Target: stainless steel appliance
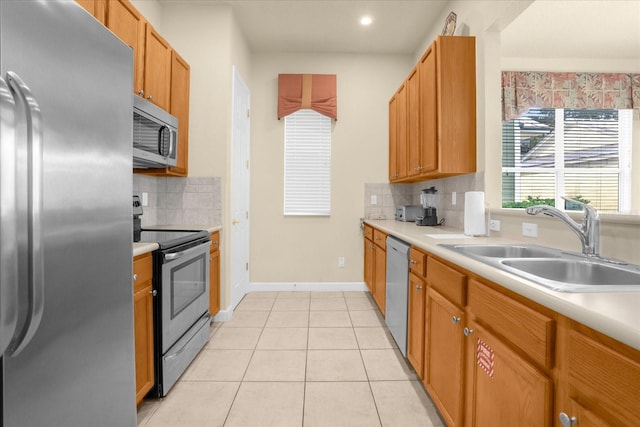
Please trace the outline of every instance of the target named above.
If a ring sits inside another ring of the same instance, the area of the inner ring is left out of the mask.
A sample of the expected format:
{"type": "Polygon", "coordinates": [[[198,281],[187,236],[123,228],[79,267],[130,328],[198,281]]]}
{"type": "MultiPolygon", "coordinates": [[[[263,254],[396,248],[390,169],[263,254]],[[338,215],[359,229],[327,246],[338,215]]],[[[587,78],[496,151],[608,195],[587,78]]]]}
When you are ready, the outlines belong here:
{"type": "Polygon", "coordinates": [[[416,225],[423,226],[432,226],[441,225],[439,224],[436,212],[436,206],[438,199],[437,191],[434,187],[423,189],[420,195],[420,199],[422,208],[422,214],[416,218],[416,225]]]}
{"type": "Polygon", "coordinates": [[[131,213],[132,51],[73,1],[0,1],[0,215],[0,327],[1,426],[8,427],[41,426],[136,426],[133,327],[131,213]]]}
{"type": "Polygon", "coordinates": [[[414,222],[418,216],[422,214],[422,208],[418,205],[404,205],[396,209],[395,220],[399,221],[410,222],[414,222]]]}
{"type": "Polygon", "coordinates": [[[386,304],[385,321],[401,352],[406,357],[407,344],[408,300],[409,258],[410,245],[392,236],[388,236],[386,242],[387,255],[386,262],[386,304]]]}
{"type": "Polygon", "coordinates": [[[178,119],[150,102],[138,96],[133,96],[134,105],[133,116],[133,167],[138,168],[158,168],[176,166],[177,162],[177,145],[178,119]]]}
{"type": "Polygon", "coordinates": [[[202,231],[148,230],[142,229],[140,242],[157,242],[160,247],[154,254],[154,289],[157,294],[154,310],[155,341],[154,346],[156,373],[156,383],[153,393],[159,397],[165,396],[191,362],[209,340],[210,333],[209,296],[209,273],[210,269],[209,258],[210,241],[208,232],[202,231]]]}

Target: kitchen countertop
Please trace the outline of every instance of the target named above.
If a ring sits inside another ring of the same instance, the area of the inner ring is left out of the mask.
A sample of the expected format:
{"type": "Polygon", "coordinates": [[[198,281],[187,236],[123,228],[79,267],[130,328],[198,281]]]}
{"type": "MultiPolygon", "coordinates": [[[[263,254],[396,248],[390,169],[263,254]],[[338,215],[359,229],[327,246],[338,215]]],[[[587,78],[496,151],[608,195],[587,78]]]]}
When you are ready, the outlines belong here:
{"type": "MultiPolygon", "coordinates": [[[[155,229],[178,230],[205,230],[209,233],[221,230],[223,226],[205,225],[155,225],[146,227],[142,229],[155,229]]],[[[155,243],[151,243],[133,242],[133,257],[157,250],[159,246],[155,243]]]]}
{"type": "Polygon", "coordinates": [[[553,291],[535,283],[443,247],[439,244],[483,244],[524,243],[513,239],[493,237],[476,237],[470,238],[462,236],[462,230],[448,227],[417,227],[415,223],[390,220],[363,220],[368,224],[457,265],[555,311],[634,348],[640,351],[640,292],[618,292],[570,293],[553,291]],[[457,238],[436,238],[447,234],[460,236],[457,238]],[[429,237],[425,234],[436,235],[436,237],[429,237]]]}

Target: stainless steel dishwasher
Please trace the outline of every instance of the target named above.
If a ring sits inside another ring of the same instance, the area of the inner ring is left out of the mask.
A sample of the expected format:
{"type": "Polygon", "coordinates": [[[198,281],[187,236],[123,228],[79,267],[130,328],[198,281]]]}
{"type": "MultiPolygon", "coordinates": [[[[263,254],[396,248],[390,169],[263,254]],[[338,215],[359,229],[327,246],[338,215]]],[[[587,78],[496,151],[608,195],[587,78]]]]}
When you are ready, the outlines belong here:
{"type": "Polygon", "coordinates": [[[388,236],[386,242],[387,257],[386,262],[386,312],[385,321],[401,352],[406,358],[407,338],[408,292],[409,266],[409,255],[410,245],[392,236],[388,236]]]}

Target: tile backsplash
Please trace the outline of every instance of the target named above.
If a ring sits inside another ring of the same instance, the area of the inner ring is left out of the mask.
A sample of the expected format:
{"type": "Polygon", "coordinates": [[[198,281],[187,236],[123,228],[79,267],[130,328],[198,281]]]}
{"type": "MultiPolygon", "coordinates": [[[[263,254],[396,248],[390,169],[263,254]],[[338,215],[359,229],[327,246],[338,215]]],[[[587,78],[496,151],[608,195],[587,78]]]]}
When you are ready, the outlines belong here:
{"type": "Polygon", "coordinates": [[[221,177],[189,177],[185,178],[163,177],[155,177],[137,174],[133,174],[133,194],[142,197],[143,192],[148,193],[148,205],[143,207],[142,226],[161,225],[216,225],[222,222],[221,177]]]}
{"type": "Polygon", "coordinates": [[[394,219],[396,208],[403,205],[420,205],[420,190],[433,186],[438,190],[439,198],[436,208],[439,220],[444,218],[447,226],[464,229],[464,193],[468,191],[484,191],[484,172],[477,173],[432,180],[409,184],[369,183],[365,184],[364,216],[369,219],[394,219]],[[452,203],[452,193],[456,192],[456,205],[452,203]],[[375,196],[376,204],[372,204],[372,196],[375,196]]]}

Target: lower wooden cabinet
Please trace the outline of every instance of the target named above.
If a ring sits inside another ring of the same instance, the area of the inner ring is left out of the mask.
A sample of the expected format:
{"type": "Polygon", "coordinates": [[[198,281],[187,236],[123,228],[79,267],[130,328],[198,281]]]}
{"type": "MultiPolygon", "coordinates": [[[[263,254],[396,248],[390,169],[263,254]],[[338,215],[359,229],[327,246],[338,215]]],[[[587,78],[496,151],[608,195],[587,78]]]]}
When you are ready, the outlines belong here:
{"type": "Polygon", "coordinates": [[[154,292],[152,286],[152,257],[151,252],[134,258],[133,266],[134,326],[135,360],[136,388],[136,405],[140,403],[144,397],[154,385],[154,362],[153,347],[154,343],[153,334],[153,304],[154,292]]]}
{"type": "Polygon", "coordinates": [[[209,312],[212,317],[216,315],[220,310],[220,252],[219,248],[220,244],[220,233],[217,231],[210,234],[211,243],[210,252],[210,303],[209,312]]]}
{"type": "Polygon", "coordinates": [[[424,377],[424,354],[425,320],[425,299],[427,291],[427,287],[423,278],[418,276],[411,272],[409,276],[408,303],[407,349],[407,358],[420,378],[424,377]]]}
{"type": "Polygon", "coordinates": [[[458,307],[432,288],[427,291],[426,307],[427,317],[425,329],[426,333],[425,354],[425,385],[435,404],[448,426],[461,426],[463,413],[464,349],[464,326],[465,318],[463,310],[458,307]]]}
{"type": "Polygon", "coordinates": [[[370,226],[365,225],[364,232],[364,252],[365,256],[364,263],[364,275],[365,281],[378,307],[383,315],[385,314],[386,298],[386,240],[387,234],[370,226]]]}
{"type": "Polygon", "coordinates": [[[576,418],[573,424],[580,427],[589,426],[640,426],[640,351],[628,347],[575,322],[569,321],[559,340],[559,350],[563,355],[561,363],[562,368],[560,378],[556,415],[557,421],[562,413],[567,419],[576,418]]]}
{"type": "Polygon", "coordinates": [[[469,320],[466,327],[466,340],[467,365],[466,377],[467,389],[465,406],[469,409],[466,425],[481,427],[508,426],[535,427],[547,427],[552,425],[553,381],[521,357],[507,345],[474,322],[469,320]]]}

